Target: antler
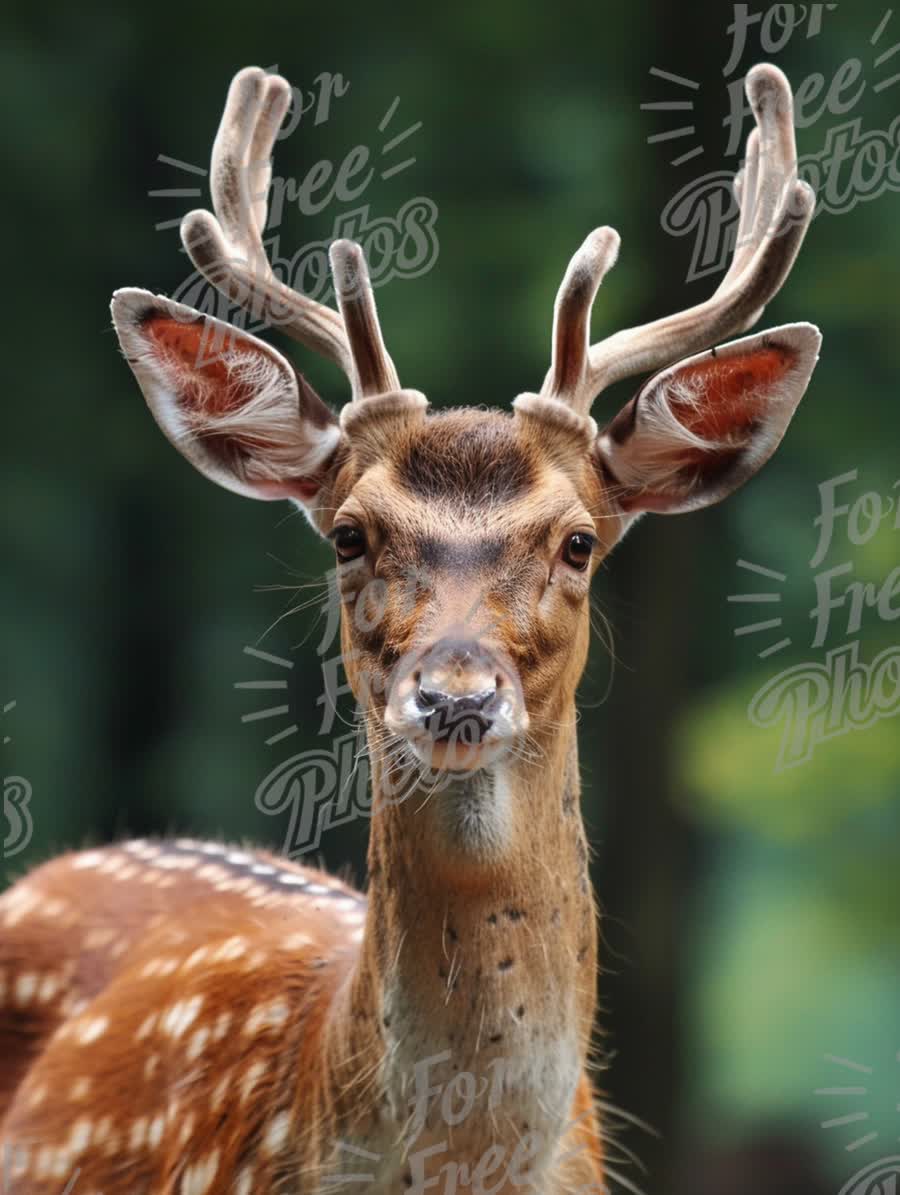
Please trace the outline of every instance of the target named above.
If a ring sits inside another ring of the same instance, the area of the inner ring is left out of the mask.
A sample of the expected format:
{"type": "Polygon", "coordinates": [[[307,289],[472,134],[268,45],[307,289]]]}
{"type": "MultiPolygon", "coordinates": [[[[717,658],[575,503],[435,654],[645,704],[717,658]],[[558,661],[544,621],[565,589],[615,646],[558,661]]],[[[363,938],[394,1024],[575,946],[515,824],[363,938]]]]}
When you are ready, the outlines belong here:
{"type": "Polygon", "coordinates": [[[766,63],[749,71],[745,88],[758,125],[748,139],[745,163],[734,183],[740,214],[736,244],[731,265],[713,296],[704,303],[645,325],[621,331],[592,346],[589,342],[590,309],[603,276],[615,261],[619,238],[611,228],[596,229],[573,257],[559,291],[555,307],[552,363],[541,392],[587,414],[596,395],[614,382],[633,375],[653,371],[676,360],[701,351],[754,325],[784,282],[794,262],[814,212],[816,196],[808,184],[798,180],[791,88],[783,72],[766,63]]]}
{"type": "Polygon", "coordinates": [[[182,243],[195,266],[216,288],[253,315],[279,327],[294,339],[337,364],[352,382],[354,399],[399,388],[398,376],[383,343],[363,252],[348,241],[333,245],[332,263],[341,313],[288,287],[275,276],[263,246],[262,235],[266,222],[273,146],[291,99],[291,87],[285,79],[252,66],[237,73],[232,81],[212,151],[210,184],[215,215],[203,209],[189,212],[181,223],[182,243]],[[353,262],[353,285],[347,282],[345,269],[337,270],[334,251],[341,262],[349,251],[353,262]]]}

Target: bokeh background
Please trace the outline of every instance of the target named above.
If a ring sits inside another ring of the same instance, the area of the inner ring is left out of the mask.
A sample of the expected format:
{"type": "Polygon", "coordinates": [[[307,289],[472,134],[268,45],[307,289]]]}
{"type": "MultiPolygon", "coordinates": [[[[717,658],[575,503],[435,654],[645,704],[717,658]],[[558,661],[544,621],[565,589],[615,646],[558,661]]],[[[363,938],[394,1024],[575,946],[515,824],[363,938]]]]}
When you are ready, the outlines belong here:
{"type": "MultiPolygon", "coordinates": [[[[794,83],[820,72],[826,88],[847,60],[860,60],[852,112],[826,110],[797,134],[801,154],[822,154],[829,131],[853,119],[886,137],[897,114],[900,19],[874,3],[811,8],[791,37],[769,16],[767,53],[754,23],[738,65],[726,76],[735,7],[710,1],[531,5],[464,3],[429,12],[405,0],[392,6],[195,3],[178,8],[49,2],[17,13],[0,46],[0,93],[6,134],[4,363],[0,551],[0,704],[4,774],[29,781],[33,835],[21,850],[7,816],[6,879],[60,848],[124,836],[179,831],[284,844],[289,819],[259,812],[253,798],[262,777],[298,751],[330,749],[344,722],[322,734],[322,605],[306,586],[330,568],[330,553],[286,506],[248,502],[207,484],[163,441],[117,351],[107,314],[110,291],[126,283],[173,294],[189,272],[174,229],[155,229],[199,201],[150,194],[200,183],[158,155],[205,167],[229,77],[243,64],[275,66],[307,91],[322,72],[340,72],[351,87],[321,125],[306,120],[279,147],[275,173],[299,178],[320,158],[338,162],[358,143],[381,151],[380,117],[400,97],[392,132],[422,121],[407,143],[415,164],[366,190],[372,216],[391,215],[413,195],[437,204],[440,254],[432,271],[379,289],[382,322],[403,378],[442,404],[502,404],[540,382],[547,361],[551,302],[569,255],[592,226],[613,223],[624,247],[594,309],[596,335],[702,300],[718,277],[685,283],[694,240],[662,229],[664,204],[692,179],[737,165],[727,148],[728,84],[763,56],[781,64],[794,83]],[[234,685],[289,674],[288,716],[241,721],[279,697],[234,685]],[[244,653],[247,645],[293,661],[289,671],[244,653]],[[296,720],[301,731],[268,747],[265,740],[296,720]],[[641,109],[659,101],[693,102],[693,109],[641,109]],[[704,152],[675,167],[671,161],[699,144],[704,152]],[[651,140],[686,125],[691,137],[651,140]]],[[[622,1176],[646,1193],[831,1195],[868,1164],[900,1153],[900,799],[900,720],[886,717],[818,745],[807,763],[777,772],[780,729],[752,726],[747,707],[759,688],[791,665],[824,664],[826,650],[854,641],[865,663],[899,642],[889,598],[848,629],[846,607],[835,610],[826,645],[811,648],[819,484],[857,470],[838,496],[897,498],[900,356],[897,316],[900,197],[894,177],[848,211],[817,216],[787,288],[765,315],[768,325],[809,318],[824,329],[824,356],[783,446],[763,474],[721,507],[679,518],[647,517],[616,553],[596,586],[597,623],[611,626],[616,666],[599,634],[580,702],[585,805],[604,920],[604,970],[599,987],[607,1101],[655,1129],[655,1137],[618,1115],[622,1176]],[[781,616],[779,633],[734,635],[743,624],[781,616]],[[728,602],[751,591],[779,593],[778,606],[728,602]],[[783,583],[738,568],[741,559],[785,575],[783,583]],[[853,1086],[866,1094],[828,1098],[817,1090],[853,1086]],[[760,659],[779,634],[792,646],[760,659]]],[[[851,543],[842,520],[822,569],[850,562],[854,579],[882,585],[899,560],[900,532],[887,517],[865,543],[851,543]]],[[[363,878],[367,822],[362,817],[323,835],[320,857],[363,878]]],[[[341,203],[311,218],[287,212],[284,248],[330,237],[341,203]]],[[[293,358],[335,404],[346,396],[336,375],[291,348],[293,358]]],[[[603,399],[602,419],[630,396],[628,385],[603,399]]]]}

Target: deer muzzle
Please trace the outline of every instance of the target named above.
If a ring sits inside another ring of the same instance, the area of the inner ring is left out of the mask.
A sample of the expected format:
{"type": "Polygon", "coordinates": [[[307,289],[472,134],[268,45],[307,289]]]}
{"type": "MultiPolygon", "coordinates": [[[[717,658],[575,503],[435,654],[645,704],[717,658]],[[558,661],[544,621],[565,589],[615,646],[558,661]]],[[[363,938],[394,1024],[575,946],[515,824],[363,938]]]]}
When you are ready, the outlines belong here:
{"type": "Polygon", "coordinates": [[[500,650],[475,639],[446,636],[415,654],[398,675],[390,691],[385,718],[389,730],[407,739],[419,759],[434,771],[473,771],[497,760],[527,728],[528,721],[518,677],[500,650]]]}

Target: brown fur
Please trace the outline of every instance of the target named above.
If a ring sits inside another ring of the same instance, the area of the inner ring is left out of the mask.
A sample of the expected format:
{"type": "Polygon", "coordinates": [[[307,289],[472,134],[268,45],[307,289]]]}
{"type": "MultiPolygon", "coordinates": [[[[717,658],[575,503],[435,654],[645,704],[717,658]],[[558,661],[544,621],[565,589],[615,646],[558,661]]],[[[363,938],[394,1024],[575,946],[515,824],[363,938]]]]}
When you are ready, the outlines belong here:
{"type": "MultiPolygon", "coordinates": [[[[509,765],[514,817],[508,844],[495,858],[453,846],[443,796],[376,809],[372,824],[365,937],[333,905],[353,895],[339,882],[255,851],[234,865],[212,845],[135,844],[63,857],[36,870],[0,900],[0,962],[10,980],[0,1026],[12,1048],[4,1056],[7,1144],[29,1144],[14,1191],[47,1191],[80,1168],[79,1189],[189,1191],[215,1166],[214,1191],[252,1171],[253,1191],[274,1190],[289,1175],[295,1189],[316,1191],[323,1174],[359,1161],[334,1146],[344,1141],[385,1155],[402,1148],[417,1060],[451,1052],[429,1077],[441,1091],[459,1069],[482,1081],[514,1061],[502,1099],[450,1131],[435,1110],[407,1151],[406,1178],[413,1182],[418,1151],[449,1143],[448,1152],[429,1155],[422,1176],[461,1164],[460,1190],[487,1152],[493,1186],[523,1139],[554,1142],[548,1157],[573,1153],[546,1172],[547,1190],[566,1192],[600,1180],[601,1148],[585,1072],[568,1107],[541,1107],[563,1034],[585,1064],[593,1021],[596,932],[574,768],[574,692],[588,643],[586,580],[580,597],[559,585],[546,609],[538,609],[565,530],[593,507],[598,534],[611,542],[601,486],[576,436],[524,416],[459,411],[430,417],[399,417],[391,429],[392,452],[372,465],[365,423],[334,462],[326,506],[353,507],[373,538],[390,597],[382,620],[368,633],[344,616],[344,646],[354,684],[383,692],[397,659],[475,610],[474,627],[500,643],[518,671],[532,723],[529,753],[509,765]],[[268,1004],[287,1010],[284,1022],[246,1034],[255,1010],[268,1004]],[[328,887],[318,897],[280,882],[285,872],[328,887]],[[410,569],[422,571],[413,604],[403,605],[404,579],[410,569]],[[196,999],[198,1011],[180,1033],[165,1032],[162,1024],[188,1016],[196,999]],[[278,869],[275,876],[254,876],[253,865],[278,869]],[[241,942],[240,957],[230,958],[227,942],[241,942]],[[55,985],[51,1000],[41,998],[43,983],[55,985]],[[281,1143],[278,1116],[291,1126],[281,1143]]],[[[379,754],[383,696],[368,704],[376,807],[386,765],[379,754]]]]}

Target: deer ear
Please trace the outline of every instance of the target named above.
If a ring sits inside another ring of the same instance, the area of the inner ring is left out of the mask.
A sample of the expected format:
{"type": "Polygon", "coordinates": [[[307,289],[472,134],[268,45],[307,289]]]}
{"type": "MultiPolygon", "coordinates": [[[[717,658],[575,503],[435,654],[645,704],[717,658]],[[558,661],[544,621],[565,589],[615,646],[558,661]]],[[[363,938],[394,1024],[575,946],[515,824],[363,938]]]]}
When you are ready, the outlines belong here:
{"type": "Polygon", "coordinates": [[[598,437],[597,451],[613,497],[624,512],[680,513],[715,503],[739,487],[767,461],[780,442],[806,388],[818,357],[821,335],[811,324],[792,324],[745,338],[681,361],[650,379],[598,437]]]}
{"type": "Polygon", "coordinates": [[[121,347],[153,415],[166,436],[200,472],[233,492],[259,499],[293,498],[306,505],[313,505],[341,436],[337,419],[311,387],[276,350],[251,335],[180,304],[140,289],[116,290],[110,309],[121,347]]]}

